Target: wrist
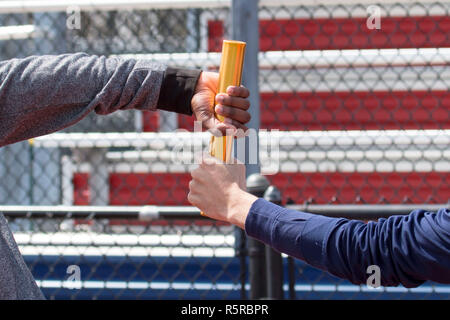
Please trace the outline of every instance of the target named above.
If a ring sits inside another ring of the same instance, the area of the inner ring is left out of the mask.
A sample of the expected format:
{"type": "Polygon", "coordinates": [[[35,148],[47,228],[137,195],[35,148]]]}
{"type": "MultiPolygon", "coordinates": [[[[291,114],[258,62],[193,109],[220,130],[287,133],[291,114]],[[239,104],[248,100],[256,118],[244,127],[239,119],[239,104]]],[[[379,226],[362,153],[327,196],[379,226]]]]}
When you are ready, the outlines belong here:
{"type": "Polygon", "coordinates": [[[161,85],[157,106],[158,109],[174,112],[182,114],[192,115],[191,102],[198,85],[198,81],[202,72],[201,70],[194,70],[188,69],[167,67],[161,85]]]}
{"type": "Polygon", "coordinates": [[[249,212],[252,205],[258,198],[251,194],[244,191],[237,186],[232,195],[230,203],[230,206],[228,210],[227,221],[243,229],[245,228],[245,222],[249,212]]]}

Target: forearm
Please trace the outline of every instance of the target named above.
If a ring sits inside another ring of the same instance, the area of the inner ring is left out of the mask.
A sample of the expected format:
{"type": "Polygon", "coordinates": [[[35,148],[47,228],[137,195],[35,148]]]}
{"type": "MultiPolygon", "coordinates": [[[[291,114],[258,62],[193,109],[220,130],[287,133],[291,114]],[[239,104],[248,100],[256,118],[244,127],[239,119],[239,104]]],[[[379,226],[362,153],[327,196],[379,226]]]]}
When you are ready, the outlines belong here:
{"type": "MultiPolygon", "coordinates": [[[[108,114],[118,110],[130,109],[153,110],[158,107],[172,111],[190,114],[191,110],[188,108],[192,94],[183,100],[183,86],[190,80],[176,75],[176,68],[168,75],[166,66],[143,60],[98,57],[81,54],[66,54],[68,55],[31,57],[24,59],[14,59],[0,63],[0,146],[54,132],[76,123],[92,111],[101,114],[108,114]]],[[[201,71],[193,71],[188,75],[195,79],[201,71]]]]}
{"type": "Polygon", "coordinates": [[[366,273],[368,265],[379,265],[381,272],[381,284],[387,286],[402,284],[407,287],[419,286],[425,280],[432,280],[446,283],[450,282],[450,259],[448,230],[449,222],[448,212],[442,211],[437,214],[420,211],[414,212],[409,216],[397,216],[366,224],[360,221],[332,218],[285,209],[260,199],[253,204],[245,222],[245,229],[249,235],[262,241],[280,251],[303,260],[315,267],[325,270],[339,277],[347,279],[356,284],[365,284],[369,275],[366,273]]]}

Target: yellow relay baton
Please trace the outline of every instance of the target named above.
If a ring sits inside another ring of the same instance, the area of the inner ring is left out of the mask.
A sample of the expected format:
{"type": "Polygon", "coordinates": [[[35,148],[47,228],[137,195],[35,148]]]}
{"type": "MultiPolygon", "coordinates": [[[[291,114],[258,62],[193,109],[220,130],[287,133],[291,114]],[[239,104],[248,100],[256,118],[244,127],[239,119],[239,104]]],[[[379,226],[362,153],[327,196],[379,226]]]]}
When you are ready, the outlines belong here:
{"type": "MultiPolygon", "coordinates": [[[[240,86],[241,82],[244,58],[246,43],[241,41],[223,40],[221,62],[219,72],[219,78],[218,93],[226,93],[227,86],[240,86]]],[[[233,144],[233,136],[226,136],[218,137],[212,136],[210,144],[210,154],[223,162],[228,163],[231,157],[233,144]]],[[[216,118],[223,122],[224,118],[221,116],[216,114],[216,118]]]]}
{"type": "MultiPolygon", "coordinates": [[[[226,93],[227,86],[240,86],[241,82],[244,59],[246,43],[241,41],[225,40],[224,39],[222,47],[222,53],[219,74],[219,78],[218,93],[226,93]]],[[[226,163],[230,163],[233,145],[234,136],[222,136],[220,137],[212,136],[210,143],[210,155],[226,163]]],[[[222,116],[215,114],[216,118],[222,122],[225,120],[222,116]]],[[[205,215],[202,211],[200,215],[205,215]]]]}

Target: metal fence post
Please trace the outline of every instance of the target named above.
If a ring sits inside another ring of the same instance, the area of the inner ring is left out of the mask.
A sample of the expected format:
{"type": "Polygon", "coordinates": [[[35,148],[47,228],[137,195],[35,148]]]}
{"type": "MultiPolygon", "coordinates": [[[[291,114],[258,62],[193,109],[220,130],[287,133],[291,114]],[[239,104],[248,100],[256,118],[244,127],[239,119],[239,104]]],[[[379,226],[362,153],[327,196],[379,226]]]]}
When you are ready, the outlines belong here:
{"type": "MultiPolygon", "coordinates": [[[[250,299],[258,299],[265,298],[267,293],[266,278],[265,249],[265,245],[257,240],[256,239],[248,238],[247,242],[248,244],[249,266],[250,295],[250,299]]],[[[247,178],[247,191],[252,194],[258,197],[263,197],[266,190],[269,186],[269,181],[263,176],[259,174],[253,174],[247,178]]]]}
{"type": "MultiPolygon", "coordinates": [[[[265,253],[266,257],[267,289],[267,297],[270,299],[284,299],[283,284],[283,263],[281,253],[275,250],[268,246],[267,245],[265,253]]],[[[264,194],[264,199],[278,205],[281,205],[281,194],[278,188],[274,186],[269,186],[264,194]]]]}
{"type": "MultiPolygon", "coordinates": [[[[288,276],[287,274],[288,280],[288,296],[290,300],[295,300],[296,298],[295,285],[295,265],[294,258],[288,255],[287,260],[287,268],[288,276]]],[[[288,199],[286,202],[286,207],[287,205],[291,205],[294,203],[292,199],[288,199]]]]}
{"type": "MultiPolygon", "coordinates": [[[[259,45],[259,37],[258,0],[232,0],[231,13],[232,28],[231,33],[232,39],[247,42],[244,67],[242,82],[251,92],[249,99],[251,106],[250,110],[251,118],[248,127],[258,132],[260,127],[259,96],[259,65],[258,61],[259,45]]],[[[236,254],[239,254],[241,273],[241,298],[245,300],[246,296],[245,286],[246,280],[246,253],[250,255],[249,267],[250,287],[250,299],[262,298],[265,294],[265,288],[260,286],[264,284],[265,279],[264,275],[259,273],[264,272],[263,266],[264,252],[264,245],[252,239],[248,239],[247,244],[249,252],[245,252],[246,244],[246,236],[244,231],[237,227],[235,231],[236,254]],[[258,255],[262,254],[262,260],[258,255]]],[[[247,150],[256,150],[256,159],[258,159],[256,164],[250,164],[245,158],[240,160],[246,163],[246,169],[247,177],[254,173],[260,173],[259,160],[259,142],[257,142],[256,148],[249,148],[249,139],[244,137],[245,141],[245,147],[247,158],[250,158],[247,150]]],[[[264,191],[268,185],[268,181],[267,183],[259,196],[263,196],[264,191]]]]}
{"type": "Polygon", "coordinates": [[[239,271],[240,293],[240,299],[245,300],[247,299],[246,285],[247,281],[247,254],[248,254],[246,246],[247,246],[247,240],[245,232],[239,228],[235,228],[234,232],[235,242],[234,249],[235,247],[235,255],[239,261],[239,271]]]}
{"type": "MultiPolygon", "coordinates": [[[[247,125],[251,130],[255,130],[257,135],[260,127],[260,106],[259,83],[259,62],[258,58],[259,48],[259,30],[258,7],[258,0],[233,0],[231,9],[232,19],[232,36],[233,40],[246,41],[246,49],[242,79],[242,84],[248,88],[250,92],[249,102],[251,106],[249,110],[251,115],[251,119],[247,125]]],[[[260,173],[259,154],[259,139],[250,140],[250,138],[246,137],[245,147],[248,160],[244,159],[239,159],[246,163],[246,167],[247,177],[254,173],[260,173]],[[258,144],[255,146],[249,146],[252,142],[258,144]],[[250,159],[256,159],[256,163],[252,160],[250,164],[250,159]],[[249,152],[256,153],[251,155],[249,152]]]]}

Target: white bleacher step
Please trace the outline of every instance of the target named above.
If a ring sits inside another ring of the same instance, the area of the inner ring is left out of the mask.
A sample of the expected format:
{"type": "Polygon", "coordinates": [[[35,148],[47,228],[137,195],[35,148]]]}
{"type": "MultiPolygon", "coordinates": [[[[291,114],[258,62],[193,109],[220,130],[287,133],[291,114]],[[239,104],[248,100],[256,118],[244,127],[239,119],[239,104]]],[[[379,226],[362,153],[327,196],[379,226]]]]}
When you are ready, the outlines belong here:
{"type": "Polygon", "coordinates": [[[32,25],[18,25],[16,26],[6,26],[0,27],[0,40],[15,40],[32,38],[36,36],[38,32],[38,28],[36,26],[32,25]]]}
{"type": "MultiPolygon", "coordinates": [[[[306,50],[284,51],[268,51],[259,53],[259,66],[262,68],[308,68],[357,67],[390,66],[406,66],[441,65],[450,62],[450,48],[404,48],[400,49],[359,49],[337,50],[306,50]]],[[[145,59],[166,64],[188,67],[201,67],[205,68],[216,67],[220,66],[220,61],[221,53],[211,52],[201,52],[199,53],[166,53],[144,54],[126,54],[118,55],[118,57],[141,59],[145,59]]]]}

